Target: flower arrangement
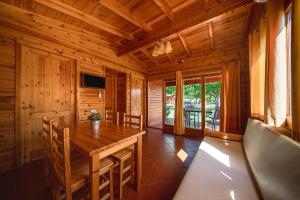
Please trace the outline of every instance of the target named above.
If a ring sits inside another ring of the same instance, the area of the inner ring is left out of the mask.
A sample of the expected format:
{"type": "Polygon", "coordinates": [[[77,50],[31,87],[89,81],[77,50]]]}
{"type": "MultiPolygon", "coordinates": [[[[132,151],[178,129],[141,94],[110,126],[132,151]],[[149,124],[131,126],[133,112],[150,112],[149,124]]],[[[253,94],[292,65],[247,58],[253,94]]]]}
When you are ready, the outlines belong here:
{"type": "Polygon", "coordinates": [[[103,117],[99,114],[101,113],[93,113],[95,112],[91,113],[88,117],[89,120],[94,121],[99,121],[103,119],[103,117]]]}

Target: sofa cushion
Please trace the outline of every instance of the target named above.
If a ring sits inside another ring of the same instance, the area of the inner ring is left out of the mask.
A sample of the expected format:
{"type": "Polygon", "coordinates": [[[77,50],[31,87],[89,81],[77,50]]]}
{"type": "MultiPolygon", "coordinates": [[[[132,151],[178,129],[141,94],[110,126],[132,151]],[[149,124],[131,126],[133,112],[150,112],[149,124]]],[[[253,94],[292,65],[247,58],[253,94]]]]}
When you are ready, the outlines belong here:
{"type": "Polygon", "coordinates": [[[249,175],[241,143],[240,142],[226,141],[226,140],[209,137],[205,137],[201,144],[197,153],[192,163],[182,181],[174,197],[175,200],[208,200],[233,199],[254,200],[258,198],[255,188],[249,175]]]}
{"type": "Polygon", "coordinates": [[[264,199],[268,200],[282,199],[286,200],[291,199],[300,199],[300,144],[285,136],[278,134],[272,130],[266,125],[264,123],[257,120],[249,119],[243,141],[243,143],[246,155],[257,183],[264,199]]]}

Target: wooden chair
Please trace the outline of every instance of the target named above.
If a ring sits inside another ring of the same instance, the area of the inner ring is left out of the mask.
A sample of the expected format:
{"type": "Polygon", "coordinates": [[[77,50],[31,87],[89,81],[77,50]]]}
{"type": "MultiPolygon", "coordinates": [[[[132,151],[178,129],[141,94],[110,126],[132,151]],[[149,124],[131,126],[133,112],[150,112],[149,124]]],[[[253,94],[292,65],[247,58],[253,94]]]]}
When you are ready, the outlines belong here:
{"type": "MultiPolygon", "coordinates": [[[[134,149],[129,147],[128,147],[113,154],[112,156],[119,164],[119,168],[118,172],[119,178],[119,198],[122,199],[123,197],[123,189],[125,185],[126,184],[130,181],[134,182],[134,149]],[[127,173],[130,172],[129,174],[127,173]]],[[[130,115],[124,113],[123,117],[123,126],[126,127],[130,127],[137,128],[141,130],[142,130],[142,115],[138,116],[130,115]]]]}
{"type": "Polygon", "coordinates": [[[50,178],[52,175],[51,169],[52,157],[52,125],[54,121],[46,118],[47,117],[42,117],[42,134],[44,149],[44,167],[46,179],[46,185],[49,186],[50,186],[50,178]]]}
{"type": "MultiPolygon", "coordinates": [[[[87,186],[88,186],[89,168],[89,161],[88,157],[76,157],[76,159],[70,161],[70,151],[69,130],[68,128],[60,129],[54,124],[52,127],[53,133],[53,137],[52,142],[53,146],[52,155],[53,161],[52,163],[54,175],[54,200],[61,200],[64,196],[66,200],[71,200],[74,192],[87,186]],[[65,193],[62,196],[62,190],[65,193]]],[[[99,192],[108,186],[109,186],[109,192],[108,192],[102,196],[101,200],[109,199],[107,198],[113,199],[113,161],[107,158],[101,159],[100,166],[99,175],[100,181],[99,192]]]]}
{"type": "Polygon", "coordinates": [[[142,124],[143,116],[141,115],[138,116],[134,115],[129,115],[125,113],[123,115],[123,126],[126,127],[139,128],[142,132],[142,124]]]}
{"type": "MultiPolygon", "coordinates": [[[[113,111],[109,110],[106,110],[105,115],[105,122],[108,123],[114,123],[115,119],[115,115],[113,111]]],[[[119,125],[119,112],[117,112],[116,120],[116,124],[119,125]]]]}

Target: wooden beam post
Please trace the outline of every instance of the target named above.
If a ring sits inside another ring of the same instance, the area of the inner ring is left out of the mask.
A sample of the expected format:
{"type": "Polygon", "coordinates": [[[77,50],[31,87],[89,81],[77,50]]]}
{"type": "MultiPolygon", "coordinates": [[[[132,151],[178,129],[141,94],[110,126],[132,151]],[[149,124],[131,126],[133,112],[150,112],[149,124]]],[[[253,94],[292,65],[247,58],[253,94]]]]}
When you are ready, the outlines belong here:
{"type": "Polygon", "coordinates": [[[147,55],[147,58],[157,65],[158,67],[159,65],[159,63],[151,56],[153,55],[150,55],[147,49],[143,48],[139,50],[142,52],[146,57],[147,55]]]}
{"type": "Polygon", "coordinates": [[[191,52],[184,38],[181,33],[178,33],[178,36],[186,52],[189,57],[191,56],[191,52]]]}
{"type": "Polygon", "coordinates": [[[173,12],[166,1],[164,0],[153,0],[155,4],[159,7],[160,7],[160,8],[169,19],[172,20],[174,16],[173,12]]]}
{"type": "Polygon", "coordinates": [[[209,37],[211,49],[213,52],[215,50],[215,46],[214,35],[213,26],[212,22],[209,22],[208,25],[209,37]]]}
{"type": "Polygon", "coordinates": [[[120,16],[138,27],[148,32],[152,30],[152,28],[141,19],[137,17],[132,14],[119,3],[117,1],[103,0],[99,0],[99,3],[103,6],[120,16]]]}

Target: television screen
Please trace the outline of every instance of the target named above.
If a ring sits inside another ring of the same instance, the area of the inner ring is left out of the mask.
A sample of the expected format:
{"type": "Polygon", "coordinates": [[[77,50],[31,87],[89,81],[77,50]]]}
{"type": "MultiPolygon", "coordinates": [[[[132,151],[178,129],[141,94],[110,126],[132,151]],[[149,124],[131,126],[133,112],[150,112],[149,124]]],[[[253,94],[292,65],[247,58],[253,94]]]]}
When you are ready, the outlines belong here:
{"type": "Polygon", "coordinates": [[[105,89],[105,78],[103,77],[98,76],[94,75],[87,74],[81,73],[81,87],[83,87],[98,88],[105,89]]]}

